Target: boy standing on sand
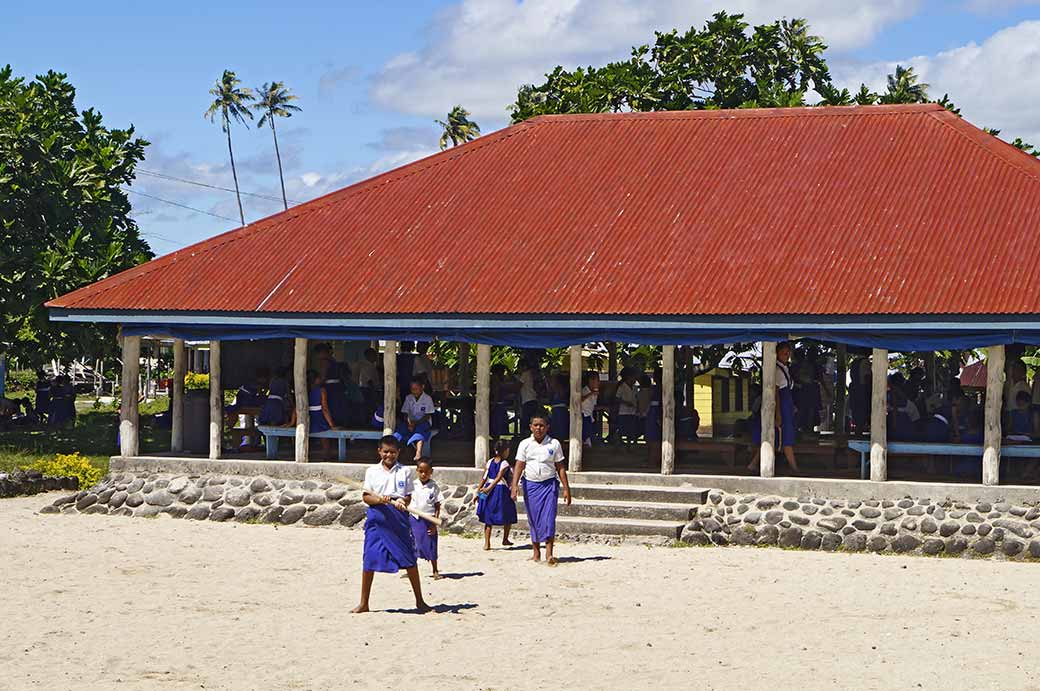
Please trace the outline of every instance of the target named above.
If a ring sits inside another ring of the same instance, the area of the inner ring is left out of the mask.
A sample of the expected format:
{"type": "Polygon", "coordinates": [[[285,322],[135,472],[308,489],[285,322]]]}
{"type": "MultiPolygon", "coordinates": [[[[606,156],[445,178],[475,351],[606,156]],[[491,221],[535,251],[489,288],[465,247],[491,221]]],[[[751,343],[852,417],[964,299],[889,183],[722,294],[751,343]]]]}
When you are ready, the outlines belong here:
{"type": "Polygon", "coordinates": [[[558,564],[553,552],[559,487],[562,482],[565,504],[571,505],[571,493],[564,463],[565,459],[559,441],[548,436],[549,422],[543,412],[532,416],[530,422],[531,436],[520,443],[516,456],[516,469],[512,483],[511,496],[515,502],[518,494],[518,485],[522,483],[525,505],[533,551],[531,560],[537,562],[541,560],[540,543],[544,542],[546,547],[546,561],[549,566],[558,564]]]}
{"type": "Polygon", "coordinates": [[[416,609],[420,612],[429,612],[430,608],[423,599],[417,566],[416,551],[407,510],[412,495],[414,479],[413,470],[398,464],[399,442],[393,435],[386,435],[380,441],[378,449],[381,462],[367,469],[363,487],[363,500],[368,507],[366,516],[361,597],[360,603],[351,613],[369,612],[369,600],[375,572],[396,573],[400,568],[405,570],[415,595],[416,609]]]}

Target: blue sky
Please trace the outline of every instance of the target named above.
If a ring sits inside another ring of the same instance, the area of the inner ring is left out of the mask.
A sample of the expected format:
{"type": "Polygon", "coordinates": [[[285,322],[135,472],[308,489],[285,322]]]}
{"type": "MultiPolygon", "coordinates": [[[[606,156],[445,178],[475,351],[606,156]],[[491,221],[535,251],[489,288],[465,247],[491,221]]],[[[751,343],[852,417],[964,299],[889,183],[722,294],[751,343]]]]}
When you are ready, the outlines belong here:
{"type": "MultiPolygon", "coordinates": [[[[0,62],[10,62],[16,74],[31,76],[50,69],[66,72],[78,90],[78,105],[99,108],[110,126],[134,125],[152,143],[142,169],[222,187],[232,187],[225,141],[218,127],[203,119],[211,85],[225,67],[236,71],[247,87],[278,79],[297,92],[303,112],[278,124],[290,199],[303,201],[436,151],[438,131],[433,122],[457,102],[469,108],[485,133],[506,125],[505,110],[520,82],[533,81],[556,65],[597,64],[627,55],[630,46],[651,40],[653,31],[701,24],[714,10],[743,11],[755,22],[803,15],[831,46],[827,55],[836,79],[854,89],[862,80],[878,87],[897,62],[914,65],[937,97],[947,91],[972,122],[1040,142],[1040,0],[747,0],[735,3],[703,0],[503,0],[343,2],[296,1],[112,2],[91,5],[63,0],[45,3],[7,0],[0,30],[0,62]]],[[[135,216],[156,253],[164,254],[238,224],[134,195],[135,216]]],[[[278,185],[269,130],[234,129],[242,190],[277,197],[278,185]]],[[[134,183],[135,190],[229,218],[238,216],[233,194],[143,175],[134,183]]],[[[248,222],[280,210],[280,202],[243,197],[248,222]]]]}

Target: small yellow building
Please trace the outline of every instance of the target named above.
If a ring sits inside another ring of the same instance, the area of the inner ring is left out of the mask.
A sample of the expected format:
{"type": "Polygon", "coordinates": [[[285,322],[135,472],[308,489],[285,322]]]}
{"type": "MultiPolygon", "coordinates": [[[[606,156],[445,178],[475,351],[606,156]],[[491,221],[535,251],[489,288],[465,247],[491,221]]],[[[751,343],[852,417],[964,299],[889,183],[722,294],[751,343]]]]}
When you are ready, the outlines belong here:
{"type": "Polygon", "coordinates": [[[699,433],[712,436],[729,436],[733,434],[738,421],[748,418],[752,414],[751,405],[752,394],[751,387],[752,378],[751,369],[753,365],[749,358],[748,367],[734,367],[735,364],[744,365],[745,356],[731,353],[716,367],[695,377],[693,389],[694,405],[700,416],[700,424],[699,433]]]}

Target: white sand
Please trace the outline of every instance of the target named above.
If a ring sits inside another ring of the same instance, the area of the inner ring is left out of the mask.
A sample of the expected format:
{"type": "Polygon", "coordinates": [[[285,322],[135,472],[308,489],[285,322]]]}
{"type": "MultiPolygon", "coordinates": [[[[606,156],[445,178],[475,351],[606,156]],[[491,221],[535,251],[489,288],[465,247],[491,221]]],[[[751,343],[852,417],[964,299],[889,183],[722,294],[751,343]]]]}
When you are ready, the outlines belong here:
{"type": "Polygon", "coordinates": [[[560,556],[580,559],[552,569],[525,563],[526,551],[483,552],[479,541],[446,536],[440,545],[444,571],[468,576],[434,583],[423,566],[427,601],[447,606],[451,611],[422,616],[385,609],[412,605],[406,580],[377,574],[370,615],[349,615],[358,593],[362,532],[354,530],[202,523],[180,520],[34,514],[49,498],[0,500],[0,688],[83,689],[315,689],[391,687],[400,689],[629,688],[809,689],[856,688],[1018,689],[1038,687],[1037,637],[1040,633],[1040,564],[792,552],[777,549],[649,548],[636,546],[560,545],[560,556]]]}

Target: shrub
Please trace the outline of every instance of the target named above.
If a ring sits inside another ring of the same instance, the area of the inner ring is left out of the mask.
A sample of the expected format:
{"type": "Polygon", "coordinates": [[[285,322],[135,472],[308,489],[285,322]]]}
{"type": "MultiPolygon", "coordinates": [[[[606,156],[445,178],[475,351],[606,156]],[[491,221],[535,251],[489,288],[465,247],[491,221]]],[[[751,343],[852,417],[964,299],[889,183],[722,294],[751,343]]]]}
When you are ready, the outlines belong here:
{"type": "Polygon", "coordinates": [[[185,376],[185,390],[209,390],[209,374],[189,372],[185,376]]]}
{"type": "Polygon", "coordinates": [[[56,454],[52,459],[41,459],[33,464],[31,468],[38,470],[47,476],[62,477],[70,476],[75,477],[79,480],[79,489],[86,489],[95,485],[102,480],[102,471],[93,465],[89,460],[75,452],[71,454],[56,454]]]}
{"type": "Polygon", "coordinates": [[[35,390],[36,379],[36,375],[34,371],[25,369],[26,370],[16,370],[7,372],[6,385],[6,389],[8,393],[21,392],[30,392],[35,390]]]}

